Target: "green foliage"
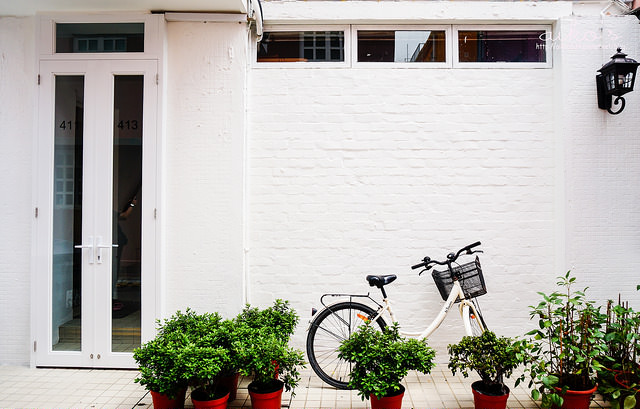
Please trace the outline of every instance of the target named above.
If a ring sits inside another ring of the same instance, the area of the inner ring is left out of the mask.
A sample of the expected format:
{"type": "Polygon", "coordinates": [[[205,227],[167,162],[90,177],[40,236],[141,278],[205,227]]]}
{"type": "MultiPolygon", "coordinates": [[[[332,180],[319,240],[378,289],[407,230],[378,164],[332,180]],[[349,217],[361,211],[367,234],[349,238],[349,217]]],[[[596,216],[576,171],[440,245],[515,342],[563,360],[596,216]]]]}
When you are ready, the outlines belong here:
{"type": "Polygon", "coordinates": [[[468,370],[473,370],[478,374],[487,390],[500,390],[504,394],[508,393],[508,389],[504,384],[504,377],[509,378],[515,368],[527,361],[527,354],[521,343],[517,342],[510,338],[498,337],[492,331],[485,331],[481,336],[466,336],[457,344],[449,345],[448,350],[450,357],[448,366],[454,375],[459,370],[464,377],[468,377],[468,370]]]}
{"type": "Polygon", "coordinates": [[[149,390],[165,394],[174,399],[180,390],[188,387],[188,380],[185,374],[184,362],[180,358],[181,348],[189,341],[185,331],[193,311],[188,310],[184,315],[179,310],[174,316],[162,323],[158,320],[158,336],[134,350],[134,359],[138,363],[140,374],[135,380],[149,390]]]}
{"type": "Polygon", "coordinates": [[[134,358],[138,364],[141,375],[136,380],[148,389],[173,396],[181,389],[191,386],[201,388],[206,395],[213,396],[217,388],[217,376],[233,371],[232,358],[235,352],[230,348],[234,337],[232,321],[222,319],[218,313],[210,313],[198,314],[190,309],[183,313],[179,310],[171,317],[163,322],[158,321],[158,332],[155,338],[134,351],[134,358]]]}
{"type": "Polygon", "coordinates": [[[293,308],[290,306],[288,301],[284,301],[280,299],[275,299],[273,306],[261,310],[247,304],[240,314],[236,317],[235,322],[237,325],[255,329],[265,328],[281,339],[289,340],[294,331],[299,321],[299,317],[293,308]]]}
{"type": "Polygon", "coordinates": [[[363,325],[347,339],[342,342],[339,351],[339,357],[353,364],[350,378],[349,387],[357,389],[362,399],[368,399],[372,394],[379,398],[391,395],[400,389],[400,382],[407,374],[409,370],[415,370],[428,374],[434,366],[435,351],[427,345],[426,340],[407,339],[400,337],[397,323],[380,331],[369,325],[363,325]]]}
{"type": "Polygon", "coordinates": [[[287,341],[279,338],[267,329],[259,329],[253,328],[234,343],[234,348],[237,352],[240,373],[246,376],[253,376],[254,382],[258,384],[266,385],[276,378],[276,374],[283,383],[287,391],[296,387],[300,377],[298,367],[304,366],[303,353],[288,346],[287,341]]]}
{"type": "Polygon", "coordinates": [[[297,313],[290,307],[289,302],[277,299],[272,306],[263,310],[247,305],[234,321],[234,340],[232,344],[232,349],[235,353],[234,364],[242,375],[253,376],[255,385],[269,385],[276,377],[284,383],[284,387],[288,391],[296,387],[300,379],[298,368],[305,365],[302,351],[294,349],[289,346],[289,341],[299,320],[297,313]]]}
{"type": "Polygon", "coordinates": [[[613,301],[609,300],[607,304],[607,310],[604,336],[606,349],[601,361],[603,367],[598,370],[598,391],[603,395],[604,399],[610,402],[613,409],[627,409],[634,408],[636,404],[636,389],[639,389],[640,369],[640,313],[635,311],[626,304],[619,301],[615,306],[613,301]],[[622,385],[614,379],[616,374],[624,381],[622,385]]]}
{"type": "Polygon", "coordinates": [[[576,280],[568,271],[564,276],[558,277],[557,285],[564,290],[549,294],[539,293],[543,300],[536,306],[530,306],[530,318],[538,320],[538,328],[526,333],[532,338],[522,343],[532,357],[528,370],[531,380],[529,386],[538,385],[532,392],[533,399],[542,398],[542,407],[561,406],[563,401],[562,395],[567,389],[576,390],[588,390],[595,385],[596,369],[600,367],[598,359],[605,350],[603,327],[604,316],[594,304],[586,299],[585,291],[573,291],[571,287],[576,280]],[[561,388],[560,392],[555,388],[561,388]]]}

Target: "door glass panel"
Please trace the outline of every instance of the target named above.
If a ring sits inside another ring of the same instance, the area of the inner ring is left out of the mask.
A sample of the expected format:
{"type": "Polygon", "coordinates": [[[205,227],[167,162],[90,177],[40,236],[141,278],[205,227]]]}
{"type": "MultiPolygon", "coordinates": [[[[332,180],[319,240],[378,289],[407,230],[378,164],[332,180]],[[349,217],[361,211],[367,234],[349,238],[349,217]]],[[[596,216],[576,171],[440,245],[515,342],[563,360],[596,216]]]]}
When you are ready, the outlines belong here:
{"type": "Polygon", "coordinates": [[[129,352],[140,345],[141,335],[141,233],[142,141],[143,75],[116,75],[114,79],[113,195],[113,234],[114,244],[112,266],[112,351],[117,352],[129,352]]]}
{"type": "Polygon", "coordinates": [[[81,343],[81,275],[82,249],[73,247],[82,244],[82,172],[83,150],[84,76],[55,76],[54,164],[53,217],[52,306],[52,349],[59,351],[80,351],[81,343]]]}

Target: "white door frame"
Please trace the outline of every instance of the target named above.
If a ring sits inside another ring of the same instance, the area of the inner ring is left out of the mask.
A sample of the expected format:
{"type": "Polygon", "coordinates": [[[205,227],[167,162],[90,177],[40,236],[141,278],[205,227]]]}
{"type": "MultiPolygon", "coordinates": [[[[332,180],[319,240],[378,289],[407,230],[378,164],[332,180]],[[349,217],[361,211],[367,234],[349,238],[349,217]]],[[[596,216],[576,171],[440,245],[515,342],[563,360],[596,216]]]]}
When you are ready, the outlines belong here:
{"type": "Polygon", "coordinates": [[[161,259],[158,211],[160,200],[160,181],[162,91],[158,80],[162,69],[162,64],[157,51],[163,48],[156,43],[163,37],[157,34],[163,21],[161,16],[93,16],[88,20],[102,22],[145,21],[145,49],[151,53],[75,54],[57,54],[53,52],[55,21],[74,21],[87,22],[87,17],[41,18],[39,39],[47,38],[39,55],[38,126],[36,149],[34,200],[36,215],[33,226],[34,238],[32,272],[32,323],[33,345],[31,363],[35,366],[135,368],[131,353],[111,353],[111,304],[110,285],[111,257],[105,257],[105,264],[88,266],[89,249],[83,249],[82,310],[83,332],[81,352],[52,351],[51,295],[52,275],[53,145],[55,82],[55,75],[83,75],[85,79],[84,141],[84,161],[93,165],[83,167],[83,207],[96,212],[92,217],[83,216],[83,243],[97,232],[102,232],[103,243],[110,239],[112,229],[110,217],[97,217],[111,214],[113,129],[113,81],[107,80],[115,75],[144,75],[142,184],[143,194],[142,208],[141,327],[142,343],[155,336],[155,320],[160,317],[159,307],[161,259]],[[85,272],[103,270],[97,275],[85,274],[85,272]]]}

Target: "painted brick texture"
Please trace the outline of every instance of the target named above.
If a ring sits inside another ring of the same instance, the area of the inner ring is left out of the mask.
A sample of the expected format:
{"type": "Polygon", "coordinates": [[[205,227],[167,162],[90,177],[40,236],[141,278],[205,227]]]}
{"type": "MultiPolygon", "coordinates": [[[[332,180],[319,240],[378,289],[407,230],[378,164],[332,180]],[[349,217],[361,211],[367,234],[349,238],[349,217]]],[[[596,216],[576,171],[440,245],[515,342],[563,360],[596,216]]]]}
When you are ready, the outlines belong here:
{"type": "MultiPolygon", "coordinates": [[[[388,290],[404,328],[414,330],[426,327],[442,303],[430,276],[419,277],[409,268],[427,254],[435,258],[480,239],[486,254],[481,257],[490,294],[480,299],[488,323],[499,323],[502,333],[517,335],[527,317],[526,307],[538,288],[535,284],[553,273],[555,232],[555,139],[553,125],[553,70],[485,69],[289,69],[253,69],[250,99],[250,254],[252,300],[262,304],[274,297],[288,298],[307,318],[323,292],[368,292],[365,275],[395,273],[400,277],[388,290]]],[[[459,338],[459,321],[451,314],[430,342],[440,348],[459,338]]]]}
{"type": "Polygon", "coordinates": [[[3,191],[3,198],[0,202],[0,244],[0,328],[0,364],[25,365],[29,363],[31,290],[30,286],[31,224],[34,213],[31,200],[32,192],[32,144],[35,125],[33,108],[36,104],[36,79],[34,59],[34,18],[0,17],[0,102],[0,185],[3,191]]]}
{"type": "Polygon", "coordinates": [[[236,314],[242,304],[243,238],[242,229],[243,205],[243,169],[246,57],[246,31],[239,24],[191,23],[168,23],[168,30],[167,107],[166,174],[166,232],[164,245],[166,249],[165,300],[163,304],[165,315],[190,307],[200,311],[218,311],[226,315],[236,314]]]}
{"type": "Polygon", "coordinates": [[[634,16],[605,18],[563,18],[561,33],[564,37],[562,52],[565,94],[562,100],[565,121],[566,205],[566,268],[575,270],[596,299],[617,298],[618,292],[636,308],[640,308],[640,293],[635,289],[640,282],[638,270],[640,241],[638,234],[640,230],[640,192],[637,187],[640,179],[640,138],[637,130],[640,123],[640,97],[636,91],[625,95],[627,103],[624,112],[618,115],[611,115],[597,108],[595,90],[595,70],[607,62],[619,46],[632,58],[640,60],[640,26],[634,16]]]}
{"type": "MultiPolygon", "coordinates": [[[[640,111],[637,94],[629,94],[627,110],[618,118],[596,108],[595,73],[621,45],[632,56],[640,56],[638,24],[630,17],[561,17],[554,28],[553,69],[411,69],[317,68],[252,69],[249,99],[249,261],[252,302],[265,304],[275,297],[289,298],[307,321],[323,292],[369,292],[364,275],[395,273],[400,277],[388,289],[402,326],[409,330],[424,329],[440,308],[441,300],[430,277],[419,277],[408,268],[426,255],[437,257],[479,239],[486,253],[481,257],[489,293],[479,299],[490,328],[506,335],[521,335],[531,327],[527,307],[539,301],[538,291],[552,291],[556,278],[571,268],[592,297],[603,302],[620,294],[638,308],[638,214],[636,180],[640,164],[636,127],[640,111]]],[[[458,318],[452,313],[430,341],[445,362],[445,346],[462,335],[458,318]]],[[[301,325],[296,341],[302,347],[305,334],[301,325]]]]}

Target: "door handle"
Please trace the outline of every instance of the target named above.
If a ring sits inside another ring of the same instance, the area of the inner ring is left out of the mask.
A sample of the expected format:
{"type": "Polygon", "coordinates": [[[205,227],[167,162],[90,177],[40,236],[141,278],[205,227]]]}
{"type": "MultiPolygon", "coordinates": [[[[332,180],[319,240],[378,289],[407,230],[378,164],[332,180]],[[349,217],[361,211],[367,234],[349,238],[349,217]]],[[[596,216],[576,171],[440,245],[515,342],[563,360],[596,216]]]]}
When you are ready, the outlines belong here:
{"type": "Polygon", "coordinates": [[[102,244],[102,237],[97,237],[97,242],[98,244],[94,247],[96,247],[97,259],[97,263],[101,264],[102,262],[102,249],[106,249],[117,248],[119,244],[102,244]]]}
{"type": "Polygon", "coordinates": [[[88,263],[93,265],[94,261],[94,253],[93,248],[94,250],[94,240],[92,236],[89,236],[88,239],[90,244],[86,244],[74,245],[74,248],[83,249],[91,249],[93,250],[89,252],[89,258],[88,263]]]}

